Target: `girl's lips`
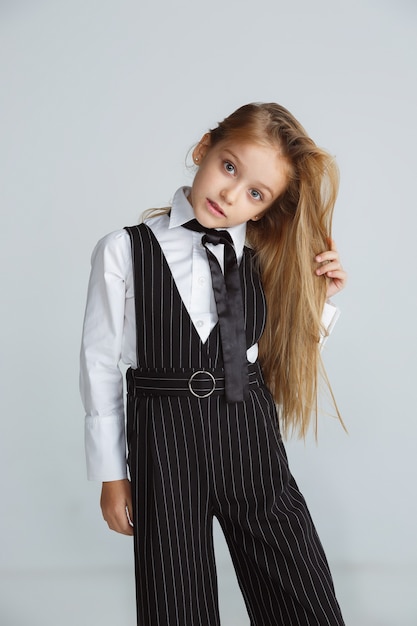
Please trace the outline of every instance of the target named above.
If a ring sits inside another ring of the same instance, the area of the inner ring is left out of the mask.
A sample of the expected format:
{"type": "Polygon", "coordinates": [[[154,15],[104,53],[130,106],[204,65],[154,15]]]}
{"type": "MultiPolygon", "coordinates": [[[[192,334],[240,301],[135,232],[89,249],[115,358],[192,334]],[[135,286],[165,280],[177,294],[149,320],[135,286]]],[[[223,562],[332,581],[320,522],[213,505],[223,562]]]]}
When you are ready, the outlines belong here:
{"type": "Polygon", "coordinates": [[[208,208],[209,208],[210,212],[217,216],[220,216],[225,217],[225,214],[219,205],[215,202],[207,198],[206,200],[208,208]]]}

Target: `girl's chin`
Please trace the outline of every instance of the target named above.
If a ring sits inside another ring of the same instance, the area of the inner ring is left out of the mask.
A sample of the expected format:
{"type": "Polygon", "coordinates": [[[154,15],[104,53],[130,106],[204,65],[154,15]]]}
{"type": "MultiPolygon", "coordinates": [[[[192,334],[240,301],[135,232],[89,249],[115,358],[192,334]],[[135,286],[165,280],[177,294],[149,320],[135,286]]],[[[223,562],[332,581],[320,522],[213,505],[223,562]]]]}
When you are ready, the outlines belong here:
{"type": "Polygon", "coordinates": [[[224,220],[220,220],[219,217],[214,216],[207,211],[203,213],[195,214],[197,221],[203,226],[207,228],[217,228],[226,227],[224,220]]]}

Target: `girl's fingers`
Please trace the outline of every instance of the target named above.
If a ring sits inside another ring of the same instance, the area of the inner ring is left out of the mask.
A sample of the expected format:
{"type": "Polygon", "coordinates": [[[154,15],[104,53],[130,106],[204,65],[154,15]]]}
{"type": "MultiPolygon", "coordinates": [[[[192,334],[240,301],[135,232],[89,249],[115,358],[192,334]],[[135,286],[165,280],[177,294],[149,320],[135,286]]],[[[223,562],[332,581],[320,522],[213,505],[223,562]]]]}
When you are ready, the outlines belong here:
{"type": "Polygon", "coordinates": [[[105,521],[106,521],[110,529],[116,532],[127,535],[133,535],[133,528],[131,524],[126,510],[119,510],[117,511],[112,511],[109,515],[105,517],[105,521]]]}
{"type": "Polygon", "coordinates": [[[347,280],[347,274],[342,269],[337,271],[331,272],[327,275],[329,280],[328,282],[326,295],[328,299],[345,288],[347,280]]]}
{"type": "Polygon", "coordinates": [[[335,271],[342,270],[341,264],[340,263],[338,259],[333,261],[329,261],[325,263],[316,269],[316,274],[318,275],[329,274],[329,272],[333,272],[335,271]]]}
{"type": "Polygon", "coordinates": [[[339,256],[337,251],[335,250],[329,250],[321,253],[314,258],[318,262],[326,262],[330,261],[339,260],[339,256]]]}
{"type": "Polygon", "coordinates": [[[338,251],[334,240],[328,237],[327,241],[329,246],[329,248],[316,256],[316,261],[320,262],[323,261],[331,260],[335,259],[339,257],[338,251]]]}
{"type": "Polygon", "coordinates": [[[132,525],[133,521],[132,514],[132,503],[130,483],[126,478],[122,480],[105,482],[103,484],[100,502],[103,516],[110,529],[126,535],[133,535],[133,530],[132,525]]]}
{"type": "Polygon", "coordinates": [[[328,277],[334,280],[343,281],[341,282],[346,282],[347,278],[347,273],[342,270],[335,270],[337,271],[332,271],[327,274],[328,277]]]}
{"type": "Polygon", "coordinates": [[[316,275],[327,275],[331,272],[342,270],[342,267],[340,261],[339,256],[334,240],[329,238],[328,241],[330,249],[322,252],[315,257],[316,262],[320,263],[320,266],[316,270],[316,275]]]}
{"type": "Polygon", "coordinates": [[[330,249],[322,252],[315,257],[315,261],[320,264],[315,271],[316,275],[320,276],[324,276],[328,279],[327,290],[327,297],[330,297],[343,289],[347,280],[347,274],[343,269],[341,265],[337,248],[334,240],[329,238],[328,243],[330,249]]]}
{"type": "Polygon", "coordinates": [[[134,524],[133,511],[132,501],[128,501],[126,508],[126,512],[128,520],[129,525],[133,528],[134,524]]]}

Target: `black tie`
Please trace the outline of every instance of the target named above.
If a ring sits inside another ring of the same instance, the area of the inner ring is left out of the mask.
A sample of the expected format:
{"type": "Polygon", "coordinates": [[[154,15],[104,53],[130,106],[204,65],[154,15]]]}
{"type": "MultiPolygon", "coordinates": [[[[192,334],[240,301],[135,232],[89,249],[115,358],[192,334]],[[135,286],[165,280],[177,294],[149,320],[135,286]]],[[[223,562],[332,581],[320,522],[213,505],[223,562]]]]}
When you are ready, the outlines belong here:
{"type": "Polygon", "coordinates": [[[186,229],[205,233],[202,238],[202,243],[205,247],[211,273],[214,295],[218,314],[225,373],[225,393],[227,402],[236,402],[243,401],[248,382],[245,329],[243,303],[240,278],[237,260],[231,236],[227,231],[210,229],[203,226],[195,219],[194,219],[183,225],[186,229]],[[207,242],[215,245],[224,244],[224,277],[218,259],[207,247],[207,242]]]}

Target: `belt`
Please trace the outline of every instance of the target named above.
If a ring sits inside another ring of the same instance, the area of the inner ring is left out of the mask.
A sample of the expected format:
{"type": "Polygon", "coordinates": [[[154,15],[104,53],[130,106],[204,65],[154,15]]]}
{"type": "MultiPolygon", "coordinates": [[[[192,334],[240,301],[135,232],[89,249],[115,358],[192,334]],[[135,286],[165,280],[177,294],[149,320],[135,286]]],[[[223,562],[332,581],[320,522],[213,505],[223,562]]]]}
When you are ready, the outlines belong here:
{"type": "MultiPolygon", "coordinates": [[[[147,396],[194,396],[201,399],[211,396],[225,395],[225,373],[223,368],[214,369],[204,368],[195,368],[185,369],[181,368],[145,369],[139,368],[135,369],[129,368],[126,375],[128,394],[136,397],[147,396]]],[[[249,387],[264,385],[260,364],[257,362],[248,364],[249,387]]]]}

